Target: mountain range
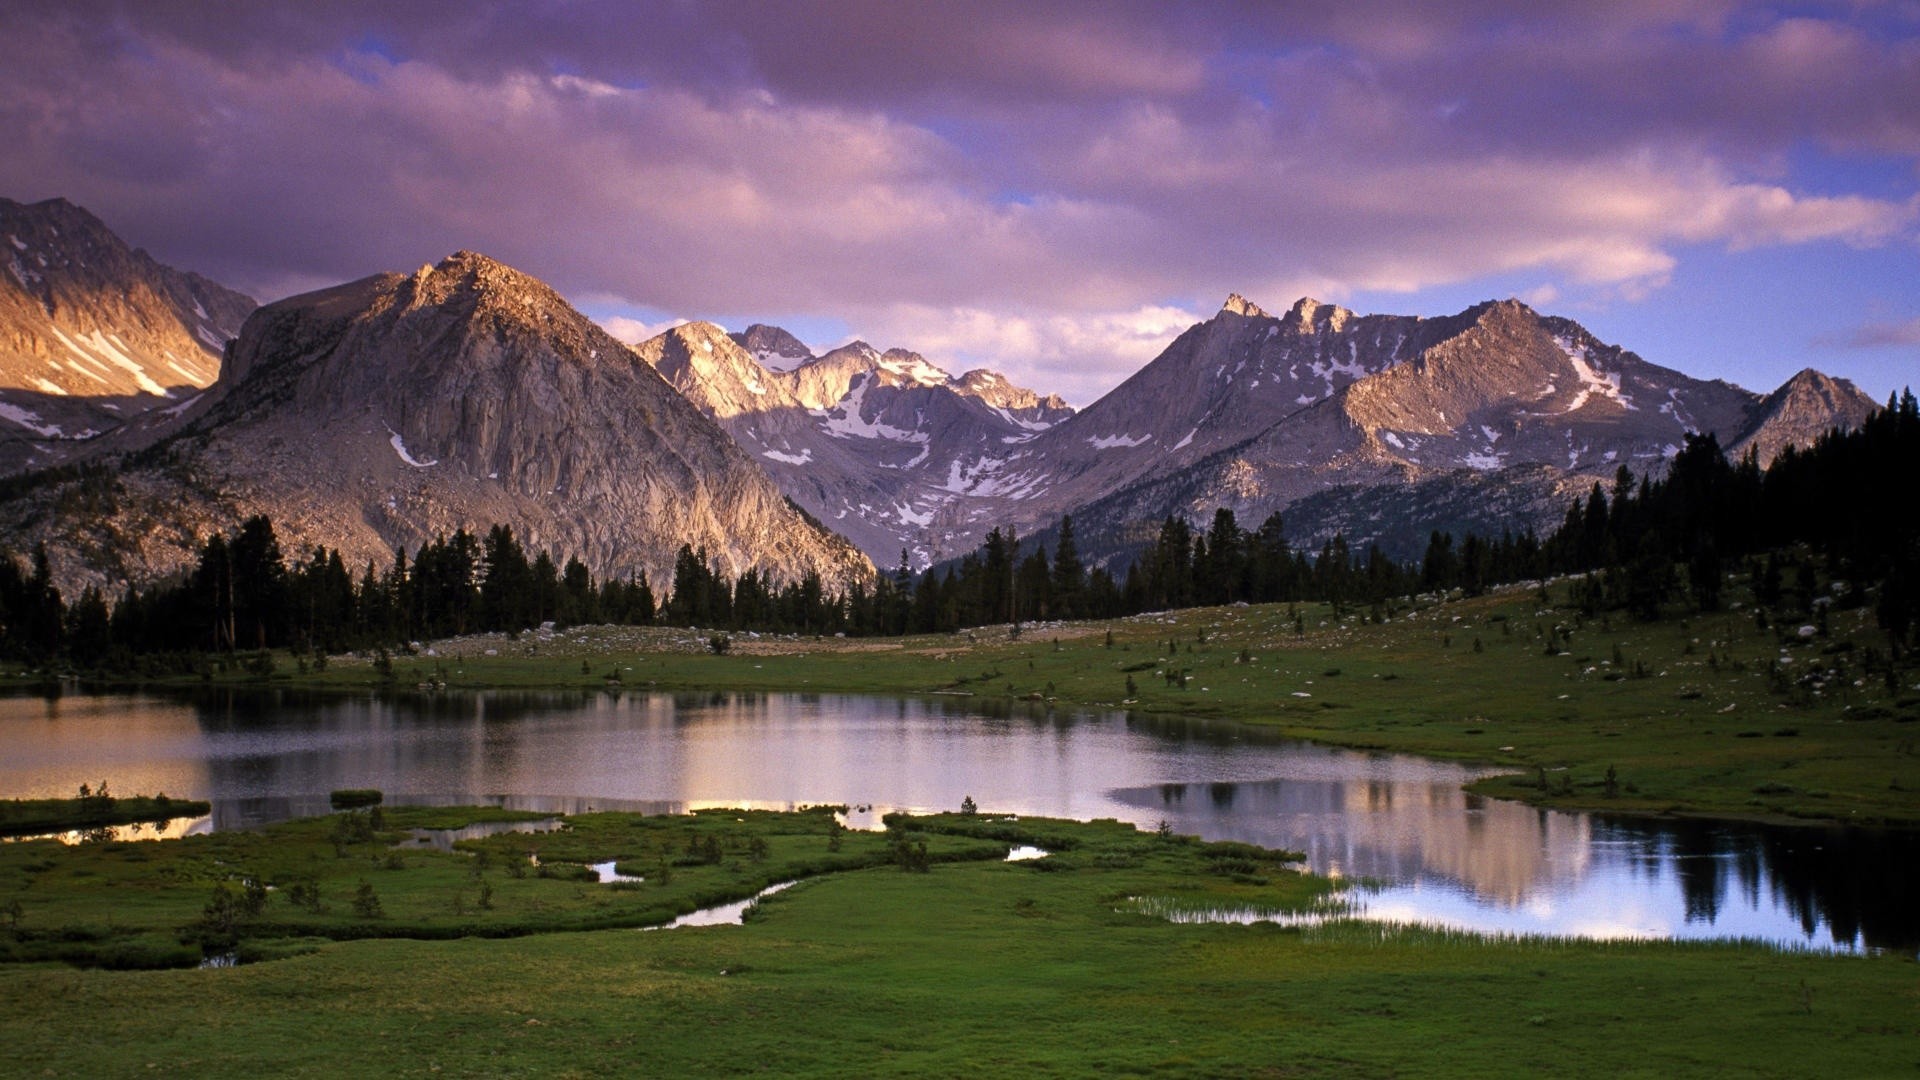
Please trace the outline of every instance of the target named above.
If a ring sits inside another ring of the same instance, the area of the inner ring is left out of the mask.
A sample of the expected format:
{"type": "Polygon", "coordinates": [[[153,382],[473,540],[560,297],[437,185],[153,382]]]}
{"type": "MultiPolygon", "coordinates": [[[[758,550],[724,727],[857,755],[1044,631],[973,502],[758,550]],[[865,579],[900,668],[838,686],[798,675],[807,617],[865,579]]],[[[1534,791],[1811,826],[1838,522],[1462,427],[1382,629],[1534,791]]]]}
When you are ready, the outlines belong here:
{"type": "Polygon", "coordinates": [[[1658,473],[1689,431],[1713,432],[1730,452],[1761,457],[1863,419],[1876,405],[1850,384],[1805,370],[1767,396],[1663,368],[1512,299],[1441,317],[1364,315],[1304,298],[1277,317],[1238,295],[1085,410],[980,369],[954,376],[915,352],[854,342],[817,354],[780,327],[685,323],[630,348],[615,340],[539,280],[469,251],[411,273],[386,273],[257,308],[248,298],[131,250],[92,216],[60,199],[28,206],[0,200],[0,224],[14,259],[0,294],[0,472],[41,471],[8,481],[0,528],[17,549],[44,540],[64,582],[146,580],[184,566],[200,537],[252,513],[270,513],[289,548],[338,547],[356,564],[458,529],[509,523],[529,546],[579,556],[599,575],[667,574],[680,544],[702,547],[729,575],[753,568],[781,581],[812,572],[839,586],[903,559],[917,568],[970,550],[995,526],[1034,536],[1071,512],[1084,552],[1124,560],[1130,538],[1171,513],[1202,521],[1226,506],[1249,527],[1278,511],[1296,543],[1316,544],[1335,531],[1409,557],[1431,529],[1550,527],[1573,495],[1620,469],[1658,473]]]}
{"type": "Polygon", "coordinates": [[[1725,382],[1697,380],[1600,341],[1573,321],[1537,313],[1516,300],[1489,302],[1447,318],[1365,315],[1305,298],[1277,317],[1236,294],[1113,391],[1078,413],[979,370],[955,380],[909,351],[878,353],[859,341],[816,359],[783,331],[757,326],[732,341],[710,324],[676,328],[637,347],[672,383],[763,460],[793,498],[881,562],[902,548],[916,566],[971,550],[995,526],[1032,534],[1074,513],[1081,543],[1096,555],[1124,553],[1129,526],[1178,514],[1200,522],[1224,506],[1249,525],[1286,510],[1295,542],[1316,544],[1339,530],[1357,545],[1377,540],[1402,558],[1417,555],[1430,528],[1489,531],[1551,526],[1574,494],[1626,467],[1637,475],[1661,471],[1689,431],[1712,432],[1733,457],[1752,449],[1765,463],[1781,448],[1863,420],[1876,404],[1850,384],[1808,370],[1765,397],[1725,382]]]}

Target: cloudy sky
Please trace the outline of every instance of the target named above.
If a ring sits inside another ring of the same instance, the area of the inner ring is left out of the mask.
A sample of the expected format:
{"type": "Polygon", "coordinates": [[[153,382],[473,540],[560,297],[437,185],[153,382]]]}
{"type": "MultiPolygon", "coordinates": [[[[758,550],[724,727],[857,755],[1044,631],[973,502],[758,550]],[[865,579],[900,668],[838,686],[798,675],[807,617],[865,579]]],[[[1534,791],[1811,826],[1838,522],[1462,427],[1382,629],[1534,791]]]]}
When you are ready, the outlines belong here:
{"type": "Polygon", "coordinates": [[[0,196],[73,198],[158,257],[269,299],[474,248],[548,280],[580,307],[628,336],[681,319],[779,323],[819,348],[857,337],[918,350],[953,370],[986,364],[1086,405],[1236,291],[1277,312],[1303,294],[1368,312],[1446,314],[1483,299],[1515,295],[1665,365],[1766,391],[1805,365],[1852,378],[1877,398],[1920,377],[1920,2],[1768,5],[1706,0],[1468,0],[1318,5],[832,2],[251,2],[0,0],[0,196]]]}

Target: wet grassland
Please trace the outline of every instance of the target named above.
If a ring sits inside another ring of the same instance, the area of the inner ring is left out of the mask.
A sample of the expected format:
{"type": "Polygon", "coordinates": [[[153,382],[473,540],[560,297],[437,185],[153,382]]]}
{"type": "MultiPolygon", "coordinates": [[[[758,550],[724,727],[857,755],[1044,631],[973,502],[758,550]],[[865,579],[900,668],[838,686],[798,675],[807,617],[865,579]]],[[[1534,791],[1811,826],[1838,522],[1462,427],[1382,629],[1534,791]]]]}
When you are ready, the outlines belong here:
{"type": "Polygon", "coordinates": [[[1920,1052],[1920,981],[1909,957],[1815,955],[1747,946],[1488,938],[1307,917],[1303,925],[1183,923],[1166,915],[1248,910],[1278,916],[1321,911],[1328,883],[1290,870],[1287,853],[1166,836],[1121,825],[956,814],[894,819],[888,833],[841,830],[830,810],[672,815],[586,814],[438,848],[415,830],[532,817],[493,809],[401,808],[344,812],[263,829],[162,841],[0,844],[0,879],[15,900],[0,977],[0,1018],[10,1074],[340,1075],[604,1075],[1092,1075],[1877,1075],[1910,1066],[1920,1052]],[[649,931],[634,929],[792,879],[798,884],[750,905],[741,925],[649,931]],[[197,963],[205,955],[241,961],[231,968],[150,968],[197,963]],[[610,862],[629,880],[603,883],[591,866],[610,862]],[[1047,850],[1045,858],[1004,861],[1019,844],[1047,850]]]}
{"type": "MultiPolygon", "coordinates": [[[[169,841],[0,844],[0,1030],[11,1049],[0,1073],[378,1074],[921,1075],[1887,1075],[1920,1062],[1920,970],[1909,955],[1826,956],[1753,945],[1497,938],[1318,917],[1332,887],[1259,850],[1162,836],[1110,822],[1004,821],[985,813],[902,820],[890,834],[843,830],[830,812],[712,811],[666,818],[592,813],[439,848],[411,830],[539,818],[500,809],[386,808],[169,841]],[[793,879],[799,884],[757,901],[739,926],[637,931],[793,879]],[[1226,910],[1281,917],[1253,925],[1176,921],[1226,910]],[[1022,843],[1052,852],[1041,860],[1002,861],[1022,843]],[[239,962],[222,970],[186,968],[209,956],[239,962]]],[[[1833,607],[1818,622],[1770,624],[1741,609],[1648,623],[1578,612],[1564,584],[1339,612],[1322,605],[1223,608],[902,640],[767,638],[664,628],[592,628],[435,642],[393,657],[275,658],[269,678],[236,666],[208,681],[389,694],[514,687],[604,693],[717,690],[950,695],[1235,720],[1326,743],[1512,766],[1477,791],[1565,809],[1908,827],[1920,822],[1920,673],[1887,664],[1887,646],[1866,609],[1833,607]]]]}

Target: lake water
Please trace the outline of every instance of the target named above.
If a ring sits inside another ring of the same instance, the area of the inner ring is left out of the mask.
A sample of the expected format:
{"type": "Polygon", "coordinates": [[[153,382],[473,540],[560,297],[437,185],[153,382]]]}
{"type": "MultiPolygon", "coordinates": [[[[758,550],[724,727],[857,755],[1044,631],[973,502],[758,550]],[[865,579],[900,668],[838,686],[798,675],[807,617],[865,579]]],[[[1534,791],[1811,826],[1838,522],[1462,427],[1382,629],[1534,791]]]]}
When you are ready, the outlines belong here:
{"type": "Polygon", "coordinates": [[[1370,916],[1495,932],[1662,938],[1752,938],[1805,949],[1915,948],[1920,941],[1914,878],[1920,839],[1909,833],[1607,819],[1467,796],[1460,788],[1478,769],[1406,756],[1333,750],[1214,722],[949,700],[778,694],[487,694],[378,698],[268,693],[191,696],[73,695],[0,699],[0,797],[60,796],[106,780],[116,792],[210,799],[212,817],[174,825],[172,832],[241,827],[328,810],[328,791],[346,787],[381,788],[390,803],[489,803],[564,814],[594,808],[677,812],[702,807],[850,804],[855,824],[874,826],[886,810],[953,810],[970,795],[984,811],[1171,824],[1176,831],[1303,851],[1313,871],[1370,884],[1354,898],[1370,916]]]}

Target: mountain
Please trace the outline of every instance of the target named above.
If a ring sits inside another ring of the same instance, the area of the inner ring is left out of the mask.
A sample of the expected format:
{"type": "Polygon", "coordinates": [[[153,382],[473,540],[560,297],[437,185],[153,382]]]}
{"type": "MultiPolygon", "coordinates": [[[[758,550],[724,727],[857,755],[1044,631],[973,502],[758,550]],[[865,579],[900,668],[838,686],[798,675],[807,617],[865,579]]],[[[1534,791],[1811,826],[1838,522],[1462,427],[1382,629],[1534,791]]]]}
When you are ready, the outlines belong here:
{"type": "Polygon", "coordinates": [[[601,578],[643,571],[667,581],[680,544],[701,545],[729,576],[751,567],[784,581],[814,570],[836,588],[872,572],[865,557],[806,518],[724,432],[677,394],[654,371],[540,281],[480,255],[463,252],[411,274],[387,273],[267,305],[247,319],[215,391],[186,428],[104,483],[93,477],[97,498],[90,512],[61,515],[75,484],[9,502],[16,533],[49,542],[64,576],[145,579],[179,566],[191,553],[194,535],[259,512],[270,515],[290,553],[318,544],[342,549],[350,565],[389,564],[396,544],[412,548],[435,535],[508,523],[528,548],[578,556],[601,578]]]}
{"type": "Polygon", "coordinates": [[[744,332],[728,335],[758,363],[769,370],[788,370],[814,357],[805,345],[784,329],[763,324],[751,324],[744,332]]]}
{"type": "Polygon", "coordinates": [[[1854,425],[1875,406],[1851,384],[1806,371],[1765,399],[1728,382],[1696,380],[1597,339],[1573,321],[1539,314],[1515,300],[1489,302],[1443,318],[1361,315],[1306,299],[1277,319],[1235,295],[1214,318],[1187,331],[1157,359],[1100,401],[1026,445],[1006,469],[1053,478],[1033,487],[1028,512],[1011,522],[1031,529],[1070,509],[1083,536],[1177,513],[1200,522],[1224,505],[1249,526],[1320,493],[1338,493],[1306,506],[1287,531],[1298,542],[1316,543],[1339,529],[1356,545],[1380,539],[1401,557],[1419,554],[1412,542],[1432,528],[1548,528],[1564,511],[1566,496],[1626,466],[1636,474],[1659,473],[1690,431],[1712,432],[1735,458],[1751,447],[1765,463],[1785,444],[1806,442],[1835,424],[1854,425]]]}
{"type": "Polygon", "coordinates": [[[1250,526],[1286,509],[1297,542],[1317,544],[1338,530],[1356,544],[1378,540],[1405,558],[1419,554],[1429,530],[1549,528],[1569,498],[1624,466],[1637,474],[1659,473],[1690,431],[1713,432],[1734,457],[1752,449],[1766,462],[1785,445],[1808,442],[1833,425],[1856,425],[1875,405],[1850,384],[1806,371],[1766,398],[1726,382],[1693,379],[1596,338],[1578,324],[1511,300],[1487,302],[1446,317],[1363,315],[1305,297],[1277,317],[1237,294],[1107,395],[1078,413],[982,370],[954,378],[915,353],[853,343],[816,357],[784,330],[757,324],[733,336],[710,324],[685,325],[638,346],[641,355],[766,466],[789,495],[884,564],[904,547],[915,566],[969,551],[995,526],[1036,536],[1069,512],[1080,517],[1079,541],[1089,552],[1122,555],[1145,531],[1138,526],[1177,513],[1202,524],[1224,505],[1250,526]]]}
{"type": "Polygon", "coordinates": [[[61,198],[27,205],[0,197],[0,230],[7,273],[0,275],[0,473],[54,465],[106,444],[126,441],[131,428],[154,432],[178,418],[181,405],[215,380],[224,347],[257,304],[251,299],[200,276],[160,264],[144,251],[132,249],[93,214],[61,198]]]}
{"type": "Polygon", "coordinates": [[[1073,414],[1064,401],[1016,386],[997,373],[975,369],[955,378],[917,354],[896,348],[882,352],[859,340],[816,357],[784,330],[757,324],[733,335],[710,323],[691,323],[636,345],[636,351],[678,390],[722,426],[768,470],[791,498],[878,561],[891,567],[903,551],[916,567],[972,546],[972,520],[955,508],[988,497],[993,462],[1073,414]]]}
{"type": "Polygon", "coordinates": [[[1811,369],[1803,369],[1765,399],[1750,416],[1749,425],[1736,444],[1737,449],[1754,448],[1762,462],[1769,462],[1788,446],[1806,446],[1834,427],[1857,427],[1878,407],[1847,380],[1836,379],[1811,369]]]}

